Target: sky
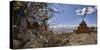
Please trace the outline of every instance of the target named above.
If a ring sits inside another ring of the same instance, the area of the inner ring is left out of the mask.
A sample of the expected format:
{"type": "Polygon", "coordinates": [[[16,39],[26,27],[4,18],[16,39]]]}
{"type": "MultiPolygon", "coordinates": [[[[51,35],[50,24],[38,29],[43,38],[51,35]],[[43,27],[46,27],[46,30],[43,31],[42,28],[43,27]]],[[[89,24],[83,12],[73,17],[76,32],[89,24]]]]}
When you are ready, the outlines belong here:
{"type": "Polygon", "coordinates": [[[88,11],[85,18],[84,19],[88,25],[96,25],[97,23],[97,13],[96,6],[88,5],[80,5],[66,4],[61,4],[53,3],[53,8],[54,10],[59,12],[60,13],[55,13],[53,17],[48,21],[49,24],[54,25],[78,25],[82,20],[82,16],[83,16],[85,8],[88,6],[88,8],[89,6],[88,11]],[[80,13],[79,15],[77,12],[78,10],[80,13]],[[83,14],[82,13],[83,10],[83,14]]]}

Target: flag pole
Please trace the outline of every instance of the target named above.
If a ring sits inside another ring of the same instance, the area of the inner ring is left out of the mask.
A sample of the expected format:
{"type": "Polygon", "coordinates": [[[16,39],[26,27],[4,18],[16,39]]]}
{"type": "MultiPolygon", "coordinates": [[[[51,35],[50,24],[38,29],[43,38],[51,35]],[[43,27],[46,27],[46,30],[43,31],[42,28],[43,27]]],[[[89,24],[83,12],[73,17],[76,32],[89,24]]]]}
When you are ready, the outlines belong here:
{"type": "Polygon", "coordinates": [[[88,7],[86,7],[85,13],[82,17],[82,22],[86,16],[88,11],[88,7]]]}

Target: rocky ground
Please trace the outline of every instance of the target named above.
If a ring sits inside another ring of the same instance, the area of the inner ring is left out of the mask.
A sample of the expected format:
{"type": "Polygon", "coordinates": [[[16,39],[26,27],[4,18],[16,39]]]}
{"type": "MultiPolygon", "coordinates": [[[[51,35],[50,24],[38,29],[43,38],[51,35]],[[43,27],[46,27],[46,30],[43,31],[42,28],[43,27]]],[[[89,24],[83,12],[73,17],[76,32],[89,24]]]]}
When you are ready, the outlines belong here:
{"type": "MultiPolygon", "coordinates": [[[[81,45],[95,44],[97,44],[97,33],[96,32],[92,32],[90,33],[79,33],[81,34],[72,33],[58,34],[48,34],[45,36],[43,36],[39,37],[30,35],[30,37],[28,36],[29,34],[25,37],[26,38],[24,39],[29,38],[31,39],[27,41],[23,40],[24,41],[18,40],[13,40],[14,44],[14,48],[36,48],[47,47],[51,47],[64,46],[68,46],[81,45]]],[[[21,37],[22,37],[22,36],[21,35],[21,37]]]]}

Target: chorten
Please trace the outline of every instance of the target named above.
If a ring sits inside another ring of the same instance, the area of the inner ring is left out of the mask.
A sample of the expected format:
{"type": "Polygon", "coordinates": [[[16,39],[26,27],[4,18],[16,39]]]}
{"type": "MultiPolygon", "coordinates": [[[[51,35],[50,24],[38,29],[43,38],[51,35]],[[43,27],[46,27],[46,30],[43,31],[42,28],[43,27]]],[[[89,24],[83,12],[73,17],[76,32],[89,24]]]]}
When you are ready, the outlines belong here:
{"type": "Polygon", "coordinates": [[[90,31],[90,30],[85,21],[83,20],[79,25],[76,30],[77,35],[78,34],[83,33],[89,33],[90,31]]]}

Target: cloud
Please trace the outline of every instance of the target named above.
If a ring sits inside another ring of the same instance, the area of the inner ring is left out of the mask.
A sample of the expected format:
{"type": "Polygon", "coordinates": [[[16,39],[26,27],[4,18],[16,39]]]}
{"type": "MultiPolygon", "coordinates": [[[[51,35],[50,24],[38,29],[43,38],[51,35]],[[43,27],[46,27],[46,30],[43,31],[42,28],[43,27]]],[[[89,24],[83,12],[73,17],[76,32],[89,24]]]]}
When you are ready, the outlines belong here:
{"type": "Polygon", "coordinates": [[[72,28],[78,26],[76,25],[69,25],[60,24],[56,25],[54,25],[48,26],[52,28],[52,27],[55,28],[64,28],[62,27],[67,28],[72,28]]]}
{"type": "Polygon", "coordinates": [[[60,12],[57,8],[53,7],[52,8],[54,12],[60,12]]]}
{"type": "Polygon", "coordinates": [[[59,8],[54,7],[52,7],[52,8],[54,12],[58,13],[65,12],[62,10],[57,9],[59,8]]]}
{"type": "Polygon", "coordinates": [[[55,8],[53,8],[53,10],[58,12],[59,10],[55,8]]]}
{"type": "Polygon", "coordinates": [[[87,14],[91,14],[91,13],[95,12],[95,9],[91,7],[88,7],[88,11],[87,14]]]}
{"type": "Polygon", "coordinates": [[[81,9],[77,9],[76,12],[77,14],[75,15],[80,15],[81,16],[86,14],[90,14],[96,11],[97,7],[85,7],[81,9]]]}

